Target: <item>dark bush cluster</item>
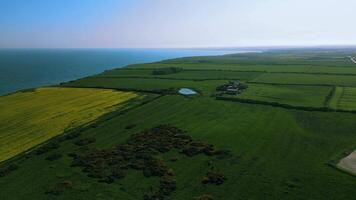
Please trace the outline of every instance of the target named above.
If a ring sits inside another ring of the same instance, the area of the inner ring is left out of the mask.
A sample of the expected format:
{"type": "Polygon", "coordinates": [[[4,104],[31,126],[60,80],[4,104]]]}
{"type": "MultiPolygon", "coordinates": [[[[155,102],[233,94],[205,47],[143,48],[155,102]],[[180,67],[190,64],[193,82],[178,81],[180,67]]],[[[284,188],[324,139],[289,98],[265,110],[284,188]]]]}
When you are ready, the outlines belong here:
{"type": "Polygon", "coordinates": [[[153,75],[164,75],[178,73],[184,70],[182,68],[174,67],[168,67],[166,68],[162,68],[154,69],[152,72],[153,75]]]}
{"type": "Polygon", "coordinates": [[[52,188],[49,189],[45,192],[46,194],[55,195],[57,196],[62,194],[65,190],[72,188],[72,182],[70,181],[63,181],[57,184],[52,188]]]}
{"type": "Polygon", "coordinates": [[[181,152],[190,157],[200,154],[203,154],[211,156],[215,154],[215,151],[213,145],[204,143],[202,142],[191,142],[190,144],[185,147],[181,152]]]}
{"type": "Polygon", "coordinates": [[[203,177],[202,182],[204,184],[211,184],[220,185],[224,183],[226,179],[226,178],[222,173],[216,172],[211,172],[213,171],[209,172],[203,177]]]}
{"type": "Polygon", "coordinates": [[[52,154],[46,157],[45,159],[49,161],[52,161],[57,160],[62,157],[62,155],[57,153],[53,154],[52,154]]]}
{"type": "Polygon", "coordinates": [[[149,200],[159,200],[164,199],[172,193],[176,188],[176,181],[173,170],[167,167],[162,160],[156,158],[156,155],[167,152],[174,149],[180,150],[181,153],[188,156],[193,156],[199,154],[205,154],[209,156],[215,155],[219,151],[215,151],[213,145],[195,141],[181,129],[168,125],[161,125],[133,135],[129,138],[126,144],[119,145],[109,150],[97,150],[97,149],[84,151],[80,153],[73,153],[70,155],[73,159],[72,166],[81,167],[86,174],[90,177],[97,178],[100,182],[111,183],[118,179],[125,177],[125,171],[129,169],[133,169],[142,171],[145,177],[160,177],[160,184],[159,188],[149,194],[144,195],[144,199],[149,200]]]}
{"type": "Polygon", "coordinates": [[[204,194],[200,196],[194,198],[194,200],[213,200],[213,197],[210,195],[204,194]]]}
{"type": "Polygon", "coordinates": [[[80,132],[74,132],[69,134],[68,134],[63,137],[63,140],[71,140],[76,138],[82,135],[81,134],[80,132]]]}
{"type": "Polygon", "coordinates": [[[238,81],[230,81],[227,83],[216,87],[217,92],[218,91],[220,91],[224,92],[231,88],[232,89],[237,89],[241,91],[247,89],[248,87],[248,85],[244,83],[242,83],[238,81]]]}
{"type": "Polygon", "coordinates": [[[125,129],[131,129],[137,126],[135,124],[131,124],[126,126],[125,125],[125,129]]]}
{"type": "Polygon", "coordinates": [[[162,200],[169,196],[172,192],[176,190],[176,180],[174,175],[173,170],[169,169],[171,170],[166,170],[164,173],[160,178],[160,183],[159,188],[155,191],[151,192],[151,194],[145,194],[143,198],[145,200],[162,200]]]}
{"type": "Polygon", "coordinates": [[[77,140],[73,143],[76,145],[79,146],[84,146],[95,142],[97,140],[94,138],[84,138],[82,139],[77,140]]]}
{"type": "Polygon", "coordinates": [[[3,177],[7,175],[11,172],[19,168],[18,167],[18,166],[14,164],[10,164],[6,166],[2,166],[0,169],[0,177],[3,177]]]}
{"type": "Polygon", "coordinates": [[[40,155],[53,150],[56,149],[58,149],[60,146],[58,142],[53,141],[53,142],[46,144],[38,148],[35,152],[37,155],[40,155]]]}

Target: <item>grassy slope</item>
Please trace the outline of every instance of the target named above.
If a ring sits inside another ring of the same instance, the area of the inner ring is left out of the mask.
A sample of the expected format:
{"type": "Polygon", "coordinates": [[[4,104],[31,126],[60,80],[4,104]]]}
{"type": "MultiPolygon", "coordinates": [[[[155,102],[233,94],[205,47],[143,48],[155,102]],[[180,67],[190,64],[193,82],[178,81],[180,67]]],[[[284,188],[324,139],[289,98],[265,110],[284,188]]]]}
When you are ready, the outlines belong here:
{"type": "MultiPolygon", "coordinates": [[[[356,195],[354,188],[356,184],[353,177],[341,173],[325,165],[329,158],[346,147],[355,145],[356,136],[348,130],[355,130],[356,115],[348,114],[309,112],[294,111],[270,107],[218,101],[205,97],[190,99],[178,96],[167,96],[105,122],[96,128],[86,131],[82,134],[87,137],[92,136],[97,138],[96,147],[107,148],[119,143],[123,143],[130,135],[143,129],[164,123],[169,123],[189,131],[194,138],[203,140],[213,144],[219,148],[232,150],[233,154],[231,159],[213,162],[229,179],[224,185],[203,187],[200,183],[201,178],[206,170],[207,157],[203,156],[188,158],[179,157],[179,161],[168,164],[176,171],[178,188],[171,199],[189,199],[203,193],[210,193],[217,199],[278,199],[282,197],[286,199],[345,199],[356,195]],[[134,123],[138,126],[131,130],[125,130],[125,126],[134,123]]],[[[118,197],[125,199],[141,199],[142,193],[148,190],[150,184],[157,184],[157,179],[144,179],[141,173],[133,172],[126,178],[110,185],[99,183],[88,177],[78,169],[69,167],[71,159],[66,156],[57,161],[44,161],[45,155],[29,157],[20,164],[20,168],[7,176],[0,179],[0,199],[60,199],[114,199],[118,197]],[[56,198],[44,194],[46,189],[62,180],[71,180],[74,187],[56,198]]],[[[64,142],[57,151],[65,155],[76,147],[70,142],[64,142]]]]}
{"type": "Polygon", "coordinates": [[[87,123],[104,114],[114,110],[117,104],[125,102],[138,95],[129,92],[125,93],[108,90],[78,89],[58,88],[41,88],[31,92],[21,92],[6,96],[0,98],[0,161],[10,158],[15,155],[27,150],[61,133],[66,129],[87,123]]]}

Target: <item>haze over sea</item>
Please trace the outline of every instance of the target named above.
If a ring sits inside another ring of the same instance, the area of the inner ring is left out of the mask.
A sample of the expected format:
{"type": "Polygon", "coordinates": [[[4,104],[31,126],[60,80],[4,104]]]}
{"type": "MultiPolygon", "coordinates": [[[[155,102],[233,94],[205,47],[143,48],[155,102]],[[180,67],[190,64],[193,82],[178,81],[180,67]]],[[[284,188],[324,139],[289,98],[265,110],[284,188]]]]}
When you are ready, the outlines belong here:
{"type": "Polygon", "coordinates": [[[0,95],[2,95],[24,89],[48,85],[58,84],[58,83],[76,79],[102,72],[102,71],[115,68],[123,67],[129,64],[153,62],[165,59],[189,56],[218,55],[232,53],[240,53],[245,51],[226,49],[0,49],[0,95]]]}

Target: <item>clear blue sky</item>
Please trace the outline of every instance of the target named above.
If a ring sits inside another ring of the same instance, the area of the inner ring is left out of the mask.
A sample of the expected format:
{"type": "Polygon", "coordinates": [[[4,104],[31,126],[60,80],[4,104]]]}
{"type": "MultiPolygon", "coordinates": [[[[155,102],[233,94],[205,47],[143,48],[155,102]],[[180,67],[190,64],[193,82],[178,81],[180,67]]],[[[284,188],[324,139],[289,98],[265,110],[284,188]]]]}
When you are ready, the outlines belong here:
{"type": "Polygon", "coordinates": [[[71,48],[102,47],[106,48],[127,47],[146,47],[222,47],[287,45],[356,45],[356,0],[0,0],[0,48],[71,48]]]}

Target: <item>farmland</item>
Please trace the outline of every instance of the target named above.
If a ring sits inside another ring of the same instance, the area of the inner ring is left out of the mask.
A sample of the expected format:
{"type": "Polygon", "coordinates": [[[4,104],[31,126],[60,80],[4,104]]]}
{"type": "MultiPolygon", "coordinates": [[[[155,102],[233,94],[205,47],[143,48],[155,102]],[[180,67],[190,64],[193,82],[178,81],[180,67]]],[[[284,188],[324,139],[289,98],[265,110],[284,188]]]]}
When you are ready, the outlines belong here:
{"type": "MultiPolygon", "coordinates": [[[[200,200],[210,195],[214,200],[261,199],[354,199],[356,183],[355,177],[337,168],[339,161],[356,149],[356,66],[346,56],[353,54],[353,50],[335,50],[331,51],[313,50],[278,50],[261,53],[252,53],[220,56],[179,58],[154,63],[131,65],[124,68],[111,70],[92,76],[59,84],[55,87],[38,89],[33,92],[17,93],[0,98],[0,108],[9,112],[0,114],[2,133],[14,129],[11,138],[21,139],[17,145],[21,145],[33,137],[25,132],[35,128],[35,133],[44,133],[41,138],[26,155],[7,155],[13,158],[0,164],[0,199],[70,199],[116,199],[139,200],[145,199],[200,200]],[[220,94],[216,88],[230,81],[238,81],[249,86],[238,94],[220,94]],[[194,89],[199,95],[189,97],[178,95],[177,91],[182,87],[194,89]],[[29,129],[25,122],[37,122],[36,116],[41,114],[40,110],[50,114],[29,129]],[[22,108],[13,115],[11,105],[22,108]],[[91,126],[80,126],[90,121],[91,126]]],[[[6,141],[0,137],[2,144],[15,144],[10,139],[6,141]]]]}
{"type": "Polygon", "coordinates": [[[252,99],[270,102],[277,102],[285,104],[297,105],[302,106],[319,107],[323,107],[325,98],[329,92],[330,94],[331,87],[311,86],[304,86],[290,85],[292,86],[284,85],[275,85],[253,84],[249,84],[249,88],[238,97],[239,98],[248,99],[252,99]]]}
{"type": "Polygon", "coordinates": [[[45,88],[41,88],[33,91],[21,92],[6,96],[0,98],[0,107],[1,111],[0,116],[0,162],[31,148],[61,133],[67,129],[85,124],[104,114],[114,110],[121,104],[138,95],[131,93],[116,92],[108,90],[96,90],[94,94],[92,89],[45,88]]]}

